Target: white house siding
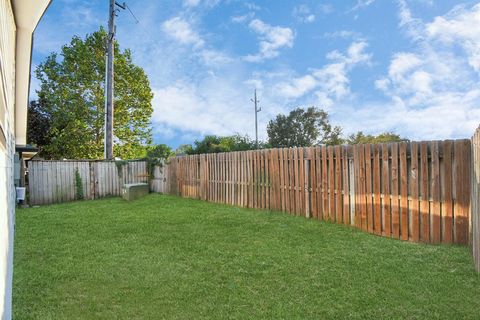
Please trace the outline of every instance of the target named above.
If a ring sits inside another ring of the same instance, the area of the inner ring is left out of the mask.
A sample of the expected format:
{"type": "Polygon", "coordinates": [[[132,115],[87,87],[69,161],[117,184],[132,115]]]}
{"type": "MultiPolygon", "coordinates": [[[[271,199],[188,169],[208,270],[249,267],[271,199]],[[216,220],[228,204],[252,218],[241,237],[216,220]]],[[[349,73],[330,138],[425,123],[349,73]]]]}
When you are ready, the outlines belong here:
{"type": "Polygon", "coordinates": [[[3,129],[6,139],[6,145],[0,144],[0,319],[11,319],[11,314],[12,270],[14,218],[15,198],[13,179],[13,161],[15,145],[14,131],[15,69],[15,37],[16,27],[10,0],[0,0],[0,108],[5,108],[5,117],[3,125],[3,129]]]}

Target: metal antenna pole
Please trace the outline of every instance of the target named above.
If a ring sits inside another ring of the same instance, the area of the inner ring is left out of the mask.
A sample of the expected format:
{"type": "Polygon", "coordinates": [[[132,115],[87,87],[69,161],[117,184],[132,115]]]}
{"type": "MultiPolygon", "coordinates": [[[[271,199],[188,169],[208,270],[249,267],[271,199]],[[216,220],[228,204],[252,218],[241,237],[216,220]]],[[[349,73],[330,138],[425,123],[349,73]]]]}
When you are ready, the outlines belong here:
{"type": "Polygon", "coordinates": [[[261,108],[258,108],[258,103],[260,102],[257,98],[257,91],[255,88],[254,93],[254,98],[250,100],[254,103],[255,113],[255,137],[256,149],[258,149],[258,119],[257,115],[261,110],[261,108]]]}
{"type": "Polygon", "coordinates": [[[108,34],[107,43],[107,55],[106,78],[106,103],[105,126],[105,135],[104,158],[107,159],[114,159],[113,150],[113,130],[114,108],[114,54],[115,28],[116,6],[125,9],[125,4],[121,5],[114,0],[110,0],[109,9],[108,34]]]}

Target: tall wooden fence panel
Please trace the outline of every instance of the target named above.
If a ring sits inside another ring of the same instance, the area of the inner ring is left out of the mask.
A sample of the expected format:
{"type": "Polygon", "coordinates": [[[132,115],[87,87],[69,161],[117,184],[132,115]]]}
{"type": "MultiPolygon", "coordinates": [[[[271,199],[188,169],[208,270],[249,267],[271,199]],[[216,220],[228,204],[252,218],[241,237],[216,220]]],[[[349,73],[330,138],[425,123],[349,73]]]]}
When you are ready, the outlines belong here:
{"type": "Polygon", "coordinates": [[[90,199],[94,197],[94,190],[90,187],[95,180],[91,180],[90,165],[88,162],[78,161],[30,161],[28,164],[28,186],[29,204],[36,205],[58,203],[75,200],[76,185],[75,172],[78,170],[82,183],[85,198],[90,199]]]}
{"type": "MultiPolygon", "coordinates": [[[[148,182],[150,174],[145,161],[56,161],[37,161],[33,160],[28,163],[29,193],[29,203],[33,205],[38,205],[58,203],[76,200],[76,173],[77,169],[81,178],[84,197],[86,199],[95,199],[103,197],[120,195],[123,185],[127,183],[148,182]]],[[[162,169],[155,168],[151,186],[153,191],[160,192],[166,192],[166,182],[163,178],[162,169]]]]}
{"type": "Polygon", "coordinates": [[[473,161],[472,162],[473,166],[472,187],[471,209],[472,223],[472,242],[473,256],[477,272],[480,272],[480,128],[478,128],[472,138],[473,161]]]}
{"type": "Polygon", "coordinates": [[[163,164],[159,166],[156,166],[153,170],[153,174],[150,178],[150,187],[152,192],[161,193],[169,193],[170,191],[169,189],[170,185],[168,182],[169,171],[169,167],[167,164],[163,164]]]}
{"type": "Polygon", "coordinates": [[[471,140],[448,140],[444,141],[409,142],[369,145],[276,149],[186,156],[173,158],[170,162],[168,173],[170,194],[244,207],[285,211],[292,214],[356,226],[365,231],[379,235],[418,242],[467,244],[469,240],[470,178],[471,140]]]}

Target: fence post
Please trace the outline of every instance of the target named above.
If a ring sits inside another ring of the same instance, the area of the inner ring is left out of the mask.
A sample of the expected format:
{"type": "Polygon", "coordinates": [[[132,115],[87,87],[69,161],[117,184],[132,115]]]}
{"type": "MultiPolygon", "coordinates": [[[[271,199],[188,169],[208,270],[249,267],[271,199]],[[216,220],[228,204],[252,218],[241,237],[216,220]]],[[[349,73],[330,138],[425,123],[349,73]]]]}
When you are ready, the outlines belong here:
{"type": "Polygon", "coordinates": [[[471,139],[471,187],[470,219],[472,224],[472,233],[471,237],[473,258],[475,266],[477,272],[480,272],[480,197],[479,193],[480,187],[480,159],[479,161],[480,153],[480,128],[478,128],[471,139]]]}
{"type": "Polygon", "coordinates": [[[307,148],[302,148],[302,152],[304,153],[304,173],[305,171],[304,178],[305,200],[305,217],[310,219],[311,215],[311,208],[310,208],[312,192],[310,192],[311,185],[310,184],[310,176],[311,172],[310,167],[311,163],[310,148],[306,149],[307,148]]]}
{"type": "Polygon", "coordinates": [[[89,171],[90,179],[90,199],[92,200],[96,198],[96,179],[94,167],[95,162],[88,162],[89,171]]]}
{"type": "Polygon", "coordinates": [[[355,224],[355,206],[356,202],[355,191],[355,184],[356,186],[354,167],[355,169],[354,163],[354,159],[352,155],[352,158],[348,160],[349,172],[349,183],[350,203],[350,225],[354,226],[355,224]]]}
{"type": "Polygon", "coordinates": [[[209,168],[208,167],[208,163],[206,157],[206,155],[202,155],[201,162],[201,171],[200,169],[202,176],[201,175],[202,181],[202,187],[201,187],[203,191],[203,200],[207,200],[208,198],[208,172],[209,168]]]}

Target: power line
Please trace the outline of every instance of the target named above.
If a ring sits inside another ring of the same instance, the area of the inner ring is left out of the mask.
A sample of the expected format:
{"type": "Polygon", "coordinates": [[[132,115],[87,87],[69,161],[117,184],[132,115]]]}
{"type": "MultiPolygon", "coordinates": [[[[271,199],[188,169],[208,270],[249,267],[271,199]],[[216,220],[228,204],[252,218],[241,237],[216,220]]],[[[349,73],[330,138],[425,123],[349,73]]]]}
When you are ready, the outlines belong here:
{"type": "Polygon", "coordinates": [[[140,22],[134,14],[130,8],[127,4],[124,4],[130,13],[133,18],[135,19],[137,25],[139,22],[140,22]]]}

